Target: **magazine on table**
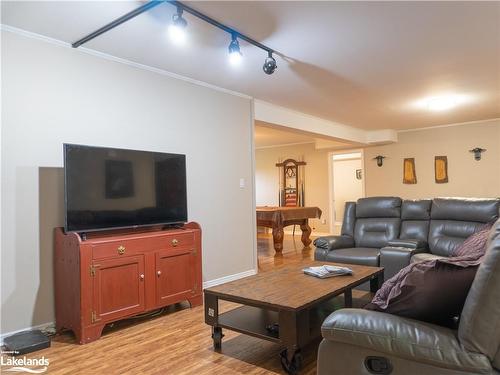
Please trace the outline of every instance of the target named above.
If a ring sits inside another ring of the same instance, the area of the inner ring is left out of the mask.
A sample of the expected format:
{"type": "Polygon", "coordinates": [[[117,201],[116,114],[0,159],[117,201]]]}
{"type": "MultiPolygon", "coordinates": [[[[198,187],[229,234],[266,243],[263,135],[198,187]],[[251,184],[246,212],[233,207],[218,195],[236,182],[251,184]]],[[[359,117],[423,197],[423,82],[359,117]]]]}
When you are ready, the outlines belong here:
{"type": "Polygon", "coordinates": [[[330,265],[323,265],[321,266],[304,268],[303,271],[305,274],[320,278],[327,278],[337,276],[348,275],[352,275],[353,271],[350,268],[330,265]]]}

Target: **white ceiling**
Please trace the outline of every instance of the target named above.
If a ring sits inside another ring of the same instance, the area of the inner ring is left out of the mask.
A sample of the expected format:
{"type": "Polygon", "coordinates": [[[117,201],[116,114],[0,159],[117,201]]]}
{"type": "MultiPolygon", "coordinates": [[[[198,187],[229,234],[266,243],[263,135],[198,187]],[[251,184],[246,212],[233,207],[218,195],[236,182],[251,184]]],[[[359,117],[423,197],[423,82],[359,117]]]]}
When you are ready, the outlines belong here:
{"type": "MultiPolygon", "coordinates": [[[[244,64],[238,68],[229,67],[227,60],[228,35],[188,14],[190,44],[184,47],[173,46],[164,33],[175,8],[164,3],[88,43],[85,47],[176,73],[250,95],[265,101],[330,120],[369,130],[386,128],[406,129],[500,117],[500,2],[310,2],[302,1],[216,2],[189,2],[191,7],[227,24],[280,52],[277,71],[270,77],[261,72],[265,53],[241,41],[244,64]],[[453,110],[440,112],[429,112],[411,105],[419,98],[448,92],[466,95],[472,100],[453,110]]],[[[68,42],[72,42],[138,6],[141,2],[88,2],[2,1],[2,23],[68,42]]]]}
{"type": "Polygon", "coordinates": [[[286,130],[287,129],[279,129],[272,125],[260,121],[256,121],[254,135],[256,148],[264,148],[277,146],[293,145],[311,143],[315,143],[317,139],[323,139],[323,142],[328,142],[329,148],[335,149],[336,148],[341,148],[352,147],[354,144],[345,142],[335,141],[328,138],[320,138],[316,135],[308,134],[302,132],[286,130]]]}

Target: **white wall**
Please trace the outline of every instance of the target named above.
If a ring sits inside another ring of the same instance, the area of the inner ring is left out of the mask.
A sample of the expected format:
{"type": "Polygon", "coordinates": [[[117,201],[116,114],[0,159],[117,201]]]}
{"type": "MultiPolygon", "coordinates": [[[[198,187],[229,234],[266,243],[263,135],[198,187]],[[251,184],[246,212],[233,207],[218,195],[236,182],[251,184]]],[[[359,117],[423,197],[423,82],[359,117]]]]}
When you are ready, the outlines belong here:
{"type": "Polygon", "coordinates": [[[200,223],[203,229],[203,280],[210,280],[255,269],[255,222],[252,154],[252,100],[86,54],[79,51],[2,31],[2,66],[1,233],[2,333],[54,321],[53,305],[52,228],[63,224],[62,146],[64,142],[187,154],[187,171],[189,219],[200,223]],[[239,189],[239,178],[246,179],[246,188],[239,189]]]}
{"type": "Polygon", "coordinates": [[[335,211],[334,215],[335,224],[341,224],[343,220],[345,207],[345,203],[351,201],[356,201],[363,196],[363,184],[364,172],[362,171],[362,179],[360,180],[356,178],[356,170],[360,169],[362,170],[362,161],[361,157],[359,159],[343,160],[339,160],[333,161],[333,174],[332,178],[333,186],[333,193],[334,207],[335,211]]]}

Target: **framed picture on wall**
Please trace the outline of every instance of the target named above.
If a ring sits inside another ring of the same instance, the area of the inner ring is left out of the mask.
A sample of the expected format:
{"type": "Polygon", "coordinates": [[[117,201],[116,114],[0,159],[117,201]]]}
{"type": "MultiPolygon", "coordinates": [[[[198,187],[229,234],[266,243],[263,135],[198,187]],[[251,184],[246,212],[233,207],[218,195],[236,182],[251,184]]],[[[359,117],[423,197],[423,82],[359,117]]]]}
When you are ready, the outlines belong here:
{"type": "Polygon", "coordinates": [[[435,170],[435,182],[438,183],[448,183],[448,167],[447,156],[435,156],[435,164],[434,162],[435,170]]]}
{"type": "Polygon", "coordinates": [[[415,163],[415,159],[413,158],[406,158],[404,159],[403,168],[403,183],[406,184],[416,184],[417,182],[415,163]]]}

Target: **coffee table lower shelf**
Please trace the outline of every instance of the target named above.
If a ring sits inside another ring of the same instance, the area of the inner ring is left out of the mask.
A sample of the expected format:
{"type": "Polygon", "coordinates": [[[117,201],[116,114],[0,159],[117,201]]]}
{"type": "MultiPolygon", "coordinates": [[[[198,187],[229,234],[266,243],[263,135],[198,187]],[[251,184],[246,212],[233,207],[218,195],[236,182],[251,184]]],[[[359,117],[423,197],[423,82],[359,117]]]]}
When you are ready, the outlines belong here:
{"type": "Polygon", "coordinates": [[[242,306],[221,314],[218,316],[218,326],[222,328],[226,328],[234,331],[276,343],[280,343],[279,333],[270,331],[265,327],[278,323],[279,319],[279,314],[275,311],[265,310],[261,308],[250,306],[242,306]]]}

